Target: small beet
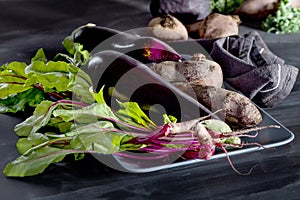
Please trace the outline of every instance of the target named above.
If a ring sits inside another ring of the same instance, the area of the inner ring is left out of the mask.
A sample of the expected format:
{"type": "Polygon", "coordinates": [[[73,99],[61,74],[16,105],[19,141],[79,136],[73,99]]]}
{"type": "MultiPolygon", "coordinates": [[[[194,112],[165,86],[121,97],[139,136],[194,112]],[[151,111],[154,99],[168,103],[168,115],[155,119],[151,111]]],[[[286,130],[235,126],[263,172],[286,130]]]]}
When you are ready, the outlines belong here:
{"type": "Polygon", "coordinates": [[[148,32],[152,34],[155,37],[165,40],[184,40],[188,39],[188,33],[186,28],[179,20],[174,17],[170,15],[162,15],[164,16],[157,17],[152,19],[148,24],[148,32]]]}
{"type": "Polygon", "coordinates": [[[208,16],[200,23],[199,30],[199,37],[202,38],[220,38],[234,35],[238,35],[239,31],[239,25],[241,21],[238,15],[226,15],[218,13],[213,13],[208,16]]]}

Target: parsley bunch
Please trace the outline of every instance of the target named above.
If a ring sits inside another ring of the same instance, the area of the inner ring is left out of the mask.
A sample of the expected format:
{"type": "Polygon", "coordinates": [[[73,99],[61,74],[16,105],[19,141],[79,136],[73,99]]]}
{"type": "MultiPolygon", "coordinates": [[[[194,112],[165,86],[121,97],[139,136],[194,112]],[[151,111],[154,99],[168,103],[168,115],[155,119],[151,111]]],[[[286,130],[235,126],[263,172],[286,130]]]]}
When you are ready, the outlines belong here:
{"type": "Polygon", "coordinates": [[[289,0],[281,0],[279,4],[278,9],[273,15],[271,13],[262,23],[262,29],[265,31],[272,33],[278,34],[289,33],[293,33],[300,32],[300,9],[295,8],[293,7],[289,4],[289,0]]]}
{"type": "Polygon", "coordinates": [[[212,0],[210,1],[211,5],[211,12],[213,13],[215,12],[225,14],[231,14],[246,0],[212,0]]]}

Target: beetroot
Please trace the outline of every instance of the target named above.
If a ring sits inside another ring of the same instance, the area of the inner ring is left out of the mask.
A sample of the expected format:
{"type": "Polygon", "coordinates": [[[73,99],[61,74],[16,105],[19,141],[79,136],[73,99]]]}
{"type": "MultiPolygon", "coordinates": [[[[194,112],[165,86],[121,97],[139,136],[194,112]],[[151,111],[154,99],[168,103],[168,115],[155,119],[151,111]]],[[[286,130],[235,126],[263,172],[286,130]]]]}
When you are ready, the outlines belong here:
{"type": "Polygon", "coordinates": [[[260,143],[243,142],[240,138],[254,138],[258,135],[257,131],[269,128],[280,128],[279,126],[273,125],[258,127],[236,131],[231,131],[230,127],[225,123],[221,121],[213,119],[203,120],[206,117],[204,117],[178,123],[174,122],[167,123],[162,126],[157,127],[157,130],[155,130],[149,134],[145,134],[142,136],[136,137],[128,141],[129,144],[135,144],[146,145],[138,150],[144,153],[149,153],[152,155],[146,157],[142,154],[138,155],[139,154],[132,155],[125,152],[119,152],[115,154],[119,156],[139,160],[137,161],[150,160],[154,161],[162,158],[167,159],[172,154],[177,153],[183,159],[208,159],[215,154],[217,148],[221,149],[226,155],[227,160],[232,168],[237,174],[244,175],[249,175],[256,165],[247,172],[243,173],[236,169],[229,156],[227,149],[230,148],[242,148],[245,146],[256,146],[264,148],[260,143]],[[252,134],[251,132],[256,132],[256,134],[252,134]]]}

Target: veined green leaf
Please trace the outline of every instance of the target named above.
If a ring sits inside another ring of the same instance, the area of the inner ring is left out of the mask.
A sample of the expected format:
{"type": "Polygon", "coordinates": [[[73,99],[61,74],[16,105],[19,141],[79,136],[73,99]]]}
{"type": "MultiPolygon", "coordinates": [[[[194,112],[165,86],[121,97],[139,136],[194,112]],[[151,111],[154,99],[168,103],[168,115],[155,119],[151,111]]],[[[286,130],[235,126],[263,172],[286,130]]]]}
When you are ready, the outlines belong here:
{"type": "Polygon", "coordinates": [[[36,107],[40,102],[44,100],[44,93],[41,91],[35,88],[31,88],[23,92],[13,95],[10,96],[5,99],[0,99],[0,113],[6,113],[8,112],[15,113],[19,111],[24,111],[27,105],[31,107],[36,107]]]}
{"type": "Polygon", "coordinates": [[[104,86],[103,86],[98,93],[95,93],[92,91],[92,87],[90,87],[90,91],[92,94],[94,98],[97,103],[105,103],[104,96],[103,97],[103,92],[104,86]]]}
{"type": "Polygon", "coordinates": [[[85,154],[83,153],[74,153],[74,157],[76,161],[81,160],[85,157],[85,154]]]}
{"type": "Polygon", "coordinates": [[[17,145],[16,143],[17,149],[20,154],[24,154],[26,152],[31,148],[45,142],[49,140],[49,138],[43,134],[39,133],[34,133],[25,138],[20,138],[17,143],[17,145]]]}
{"type": "Polygon", "coordinates": [[[84,126],[79,127],[70,132],[65,134],[65,135],[69,137],[74,137],[70,144],[72,149],[79,149],[91,151],[95,151],[102,154],[112,154],[119,151],[128,150],[135,150],[139,149],[142,145],[125,144],[134,137],[127,134],[127,133],[115,128],[111,122],[107,121],[99,121],[94,123],[88,124],[84,126]]]}
{"type": "Polygon", "coordinates": [[[97,122],[86,124],[88,125],[78,126],[77,126],[73,129],[64,135],[67,137],[73,137],[79,134],[90,133],[97,133],[108,129],[113,130],[111,129],[117,130],[111,122],[107,121],[97,121],[97,122]]]}
{"type": "Polygon", "coordinates": [[[26,64],[21,62],[13,62],[8,64],[1,66],[0,75],[0,98],[4,99],[11,95],[13,95],[27,90],[31,88],[33,86],[26,86],[25,84],[27,76],[24,71],[26,66],[26,64]]]}
{"type": "Polygon", "coordinates": [[[7,164],[3,172],[6,176],[13,177],[20,177],[36,175],[43,172],[51,163],[54,163],[59,162],[63,160],[65,156],[69,154],[80,153],[81,151],[76,150],[72,150],[57,148],[50,147],[48,146],[44,146],[44,147],[36,149],[29,154],[23,155],[19,157],[11,163],[7,164]]]}
{"type": "Polygon", "coordinates": [[[31,63],[38,61],[41,61],[45,63],[47,62],[47,59],[44,52],[42,48],[41,48],[36,52],[35,56],[31,59],[31,63]]]}
{"type": "Polygon", "coordinates": [[[53,117],[52,119],[51,117],[47,125],[49,127],[51,127],[58,128],[59,132],[59,133],[63,133],[63,134],[68,132],[71,131],[73,124],[73,122],[66,122],[62,119],[58,117],[53,117]]]}
{"type": "Polygon", "coordinates": [[[32,133],[34,133],[38,131],[39,129],[47,124],[51,116],[51,110],[52,110],[56,107],[52,106],[51,108],[51,106],[53,102],[45,100],[46,101],[42,101],[36,108],[32,116],[31,116],[24,121],[16,125],[14,130],[18,136],[28,136],[32,133]]]}
{"type": "MultiPolygon", "coordinates": [[[[41,128],[47,125],[51,117],[53,110],[54,110],[59,106],[64,105],[64,109],[65,108],[70,104],[66,103],[60,102],[53,103],[52,101],[44,100],[38,105],[37,106],[32,116],[31,116],[21,123],[17,124],[14,129],[17,135],[22,136],[28,136],[36,132],[41,128]]],[[[70,106],[71,110],[72,106],[70,106]]]]}
{"type": "Polygon", "coordinates": [[[82,45],[78,43],[74,43],[68,36],[62,43],[64,47],[68,52],[69,54],[73,56],[73,62],[75,66],[82,65],[86,64],[90,57],[90,56],[89,52],[83,49],[83,45],[82,45]]]}
{"type": "Polygon", "coordinates": [[[72,73],[76,73],[78,71],[74,71],[71,65],[67,63],[59,61],[57,62],[50,61],[46,64],[42,61],[37,61],[26,67],[25,72],[29,75],[31,75],[31,78],[27,80],[27,85],[40,84],[41,84],[46,92],[50,89],[54,88],[58,91],[68,91],[69,80],[70,72],[72,73]]]}
{"type": "Polygon", "coordinates": [[[122,139],[120,143],[121,145],[120,147],[120,151],[128,151],[137,150],[141,148],[148,146],[144,144],[138,144],[130,143],[129,141],[133,139],[133,136],[126,134],[122,139]]]}
{"type": "Polygon", "coordinates": [[[73,92],[74,97],[76,96],[77,99],[79,99],[84,102],[89,103],[94,103],[95,101],[95,100],[92,93],[91,93],[90,89],[92,86],[92,82],[88,74],[83,71],[84,70],[78,69],[77,73],[75,74],[70,74],[69,81],[69,85],[66,87],[70,88],[68,89],[73,92]]]}
{"type": "Polygon", "coordinates": [[[60,61],[54,62],[56,61],[50,61],[46,63],[45,63],[42,61],[36,61],[27,66],[25,70],[26,74],[38,73],[45,74],[43,73],[59,72],[64,73],[66,74],[70,72],[73,73],[77,73],[78,70],[79,69],[68,63],[60,61]]]}
{"type": "Polygon", "coordinates": [[[74,55],[74,54],[76,50],[75,45],[69,38],[65,38],[63,42],[62,43],[62,44],[66,50],[70,55],[74,55]]]}
{"type": "Polygon", "coordinates": [[[87,103],[92,103],[95,101],[88,89],[92,86],[92,82],[88,74],[87,74],[78,67],[88,61],[90,57],[89,52],[84,50],[81,44],[74,43],[67,37],[63,43],[63,44],[66,49],[73,57],[64,54],[64,59],[62,60],[48,61],[42,48],[37,51],[35,55],[31,60],[31,64],[27,64],[23,62],[12,62],[0,66],[0,113],[10,112],[25,111],[25,104],[36,106],[39,98],[40,102],[42,96],[40,93],[38,98],[35,98],[34,95],[30,95],[25,98],[25,94],[29,94],[29,90],[35,87],[44,93],[48,93],[49,96],[56,98],[56,96],[69,98],[69,91],[78,99],[87,103]],[[20,101],[13,100],[13,98],[18,100],[20,101]]]}
{"type": "Polygon", "coordinates": [[[85,133],[79,134],[76,136],[74,138],[71,142],[71,147],[74,149],[82,149],[90,151],[94,151],[98,153],[105,154],[112,154],[120,151],[121,150],[122,140],[125,135],[119,132],[115,132],[103,131],[98,130],[98,131],[87,132],[85,133]]]}
{"type": "Polygon", "coordinates": [[[117,116],[124,121],[135,126],[140,127],[149,128],[151,129],[156,127],[155,123],[144,113],[136,102],[125,102],[123,103],[119,102],[120,109],[116,112],[117,116]]]}
{"type": "Polygon", "coordinates": [[[25,77],[26,79],[27,75],[26,73],[25,75],[25,69],[27,65],[25,62],[21,62],[13,61],[13,62],[5,64],[0,67],[1,71],[0,69],[1,75],[6,69],[6,72],[4,73],[6,73],[20,77],[25,77]]]}
{"type": "Polygon", "coordinates": [[[61,117],[64,121],[68,122],[69,121],[76,120],[76,123],[80,124],[81,123],[85,124],[88,123],[92,123],[97,121],[102,118],[108,118],[118,120],[118,119],[112,111],[110,107],[104,103],[95,103],[81,109],[71,110],[55,110],[52,114],[56,117],[61,117]]]}

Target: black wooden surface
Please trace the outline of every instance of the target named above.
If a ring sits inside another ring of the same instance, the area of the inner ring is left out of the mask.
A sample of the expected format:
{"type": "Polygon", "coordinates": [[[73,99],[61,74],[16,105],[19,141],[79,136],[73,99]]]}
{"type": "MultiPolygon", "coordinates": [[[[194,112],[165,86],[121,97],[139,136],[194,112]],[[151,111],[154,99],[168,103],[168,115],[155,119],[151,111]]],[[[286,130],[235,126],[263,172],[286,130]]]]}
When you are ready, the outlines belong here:
{"type": "MultiPolygon", "coordinates": [[[[290,144],[262,151],[233,156],[232,160],[237,168],[242,171],[246,171],[256,164],[258,165],[250,176],[239,176],[230,167],[225,159],[218,159],[191,165],[148,173],[136,174],[117,171],[103,165],[89,156],[81,161],[71,161],[52,166],[46,173],[37,176],[24,178],[7,178],[0,172],[0,199],[56,199],[145,199],[282,199],[300,199],[300,114],[299,110],[300,100],[300,82],[299,77],[291,95],[276,107],[265,110],[295,134],[295,138],[290,144]]],[[[0,1],[0,64],[15,60],[27,62],[38,48],[43,47],[50,56],[61,49],[61,41],[77,27],[90,22],[103,26],[124,30],[135,28],[144,27],[151,18],[149,11],[149,0],[133,0],[129,1],[121,0],[66,0],[62,1],[56,0],[47,1],[29,0],[12,0],[8,1],[0,1]]],[[[300,67],[300,34],[276,35],[259,31],[271,50],[290,64],[300,67]]],[[[18,156],[15,145],[18,138],[13,131],[14,125],[23,119],[14,116],[0,114],[0,167],[2,171],[6,164],[18,156]]],[[[249,31],[250,27],[241,25],[241,33],[249,31]]]]}

